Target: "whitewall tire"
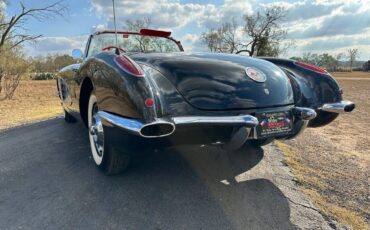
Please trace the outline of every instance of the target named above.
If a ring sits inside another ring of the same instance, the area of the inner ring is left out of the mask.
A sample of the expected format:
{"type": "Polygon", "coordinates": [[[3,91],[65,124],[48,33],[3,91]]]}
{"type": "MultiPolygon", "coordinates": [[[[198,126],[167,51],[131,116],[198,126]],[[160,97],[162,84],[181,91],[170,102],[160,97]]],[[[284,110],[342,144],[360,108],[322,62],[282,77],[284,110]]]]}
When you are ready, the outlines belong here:
{"type": "Polygon", "coordinates": [[[92,93],[90,96],[88,106],[88,127],[90,144],[92,156],[94,161],[98,168],[102,170],[105,174],[110,175],[116,174],[121,172],[127,168],[130,159],[129,155],[123,152],[119,152],[109,145],[104,134],[104,128],[100,116],[98,115],[99,109],[96,96],[92,93]]]}

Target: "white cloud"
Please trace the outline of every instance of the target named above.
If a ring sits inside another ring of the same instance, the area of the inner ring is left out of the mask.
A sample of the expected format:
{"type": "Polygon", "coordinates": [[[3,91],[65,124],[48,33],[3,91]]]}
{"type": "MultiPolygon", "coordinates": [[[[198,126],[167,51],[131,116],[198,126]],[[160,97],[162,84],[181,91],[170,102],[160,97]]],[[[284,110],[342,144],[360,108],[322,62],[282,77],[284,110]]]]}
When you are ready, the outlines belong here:
{"type": "Polygon", "coordinates": [[[178,40],[180,40],[186,52],[187,51],[199,51],[202,49],[202,45],[200,39],[200,35],[194,34],[187,34],[183,36],[178,40]]]}
{"type": "Polygon", "coordinates": [[[5,12],[6,8],[6,5],[4,1],[2,0],[0,0],[0,11],[5,14],[3,15],[6,16],[6,10],[5,12]]]}
{"type": "MultiPolygon", "coordinates": [[[[369,34],[370,30],[370,0],[281,0],[277,1],[271,0],[225,0],[220,4],[215,4],[211,0],[207,3],[191,3],[178,0],[116,0],[116,8],[118,28],[122,29],[127,19],[134,20],[148,17],[152,19],[152,28],[171,30],[179,35],[185,49],[189,51],[204,50],[205,46],[200,39],[201,33],[209,28],[216,28],[225,22],[235,19],[242,24],[242,14],[256,12],[264,6],[276,5],[285,6],[288,10],[287,20],[283,23],[283,27],[288,30],[288,39],[296,40],[296,47],[294,51],[288,52],[287,56],[298,55],[308,51],[317,52],[333,52],[355,46],[363,48],[361,58],[366,59],[370,58],[369,34]]],[[[77,37],[72,38],[43,38],[45,47],[41,47],[40,43],[36,47],[34,53],[46,52],[49,48],[52,52],[71,49],[77,46],[84,47],[86,40],[80,41],[77,37]]],[[[96,15],[105,22],[94,27],[94,31],[113,27],[113,17],[111,0],[91,0],[91,13],[96,15]]]]}
{"type": "Polygon", "coordinates": [[[26,55],[29,56],[33,56],[44,55],[48,53],[69,54],[71,54],[72,50],[75,49],[79,49],[84,50],[88,38],[87,34],[86,36],[66,37],[43,37],[39,39],[37,43],[33,44],[27,44],[26,47],[26,55]]]}
{"type": "MultiPolygon", "coordinates": [[[[152,20],[153,26],[158,27],[170,27],[174,28],[183,26],[197,18],[199,18],[212,8],[212,5],[192,4],[193,3],[182,4],[177,1],[171,0],[160,0],[156,1],[148,0],[136,1],[129,0],[127,1],[116,1],[116,11],[117,23],[119,27],[123,27],[124,23],[127,19],[133,20],[145,17],[150,17],[152,20]]],[[[99,16],[107,19],[109,25],[112,25],[113,18],[112,5],[105,0],[92,0],[91,3],[92,7],[99,16]]]]}
{"type": "MultiPolygon", "coordinates": [[[[213,26],[225,20],[231,20],[232,17],[239,18],[246,12],[251,12],[252,6],[248,0],[226,0],[220,7],[213,4],[182,3],[176,0],[157,0],[159,1],[147,0],[136,1],[134,0],[116,1],[116,11],[117,23],[119,27],[123,27],[124,23],[127,19],[133,20],[148,17],[152,18],[152,26],[158,28],[180,28],[192,22],[196,22],[200,25],[213,26]]],[[[97,14],[98,16],[106,18],[108,21],[109,25],[112,25],[113,18],[112,5],[108,4],[106,0],[92,0],[91,3],[93,9],[97,14]]]]}
{"type": "Polygon", "coordinates": [[[102,31],[106,29],[108,29],[108,28],[107,24],[97,24],[99,25],[94,25],[92,28],[91,34],[92,33],[99,31],[102,31]]]}

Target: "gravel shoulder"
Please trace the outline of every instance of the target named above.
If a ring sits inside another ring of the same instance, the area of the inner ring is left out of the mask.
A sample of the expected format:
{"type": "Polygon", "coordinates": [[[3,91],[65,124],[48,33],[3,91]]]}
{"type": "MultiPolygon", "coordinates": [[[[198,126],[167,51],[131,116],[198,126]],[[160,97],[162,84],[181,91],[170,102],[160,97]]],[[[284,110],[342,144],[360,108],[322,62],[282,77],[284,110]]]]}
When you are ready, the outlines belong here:
{"type": "Polygon", "coordinates": [[[331,218],[345,224],[353,229],[370,229],[370,179],[370,132],[368,125],[370,122],[370,82],[362,79],[370,79],[370,73],[361,73],[361,79],[356,79],[360,74],[355,72],[351,74],[343,74],[336,78],[344,90],[344,98],[356,102],[356,110],[350,114],[344,114],[327,126],[315,129],[308,129],[300,136],[294,140],[285,142],[289,147],[280,144],[285,153],[289,165],[292,169],[300,184],[302,189],[314,202],[319,207],[321,211],[327,218],[331,218]]]}

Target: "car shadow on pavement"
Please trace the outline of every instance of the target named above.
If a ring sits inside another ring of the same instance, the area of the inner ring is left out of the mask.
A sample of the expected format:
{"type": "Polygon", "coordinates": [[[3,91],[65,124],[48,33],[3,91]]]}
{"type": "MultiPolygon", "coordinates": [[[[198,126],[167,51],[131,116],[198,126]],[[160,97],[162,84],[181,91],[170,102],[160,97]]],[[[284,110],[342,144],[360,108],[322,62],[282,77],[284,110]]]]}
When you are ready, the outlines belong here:
{"type": "Polygon", "coordinates": [[[95,166],[90,154],[87,131],[80,123],[65,124],[62,119],[54,119],[28,126],[20,127],[0,134],[0,161],[3,166],[0,171],[0,229],[24,228],[83,229],[295,229],[290,220],[290,209],[286,197],[271,181],[258,175],[258,171],[251,173],[263,159],[264,151],[260,148],[246,148],[240,151],[230,152],[214,147],[201,147],[182,146],[170,148],[160,152],[150,151],[140,157],[134,159],[132,167],[125,173],[111,177],[104,176],[95,166]]]}

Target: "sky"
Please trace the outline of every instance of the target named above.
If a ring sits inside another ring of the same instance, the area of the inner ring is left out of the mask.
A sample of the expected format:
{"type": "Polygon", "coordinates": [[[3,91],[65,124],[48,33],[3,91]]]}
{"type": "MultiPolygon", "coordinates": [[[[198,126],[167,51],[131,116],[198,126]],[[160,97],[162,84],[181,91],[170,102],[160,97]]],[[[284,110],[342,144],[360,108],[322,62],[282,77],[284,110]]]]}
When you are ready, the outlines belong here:
{"type": "MultiPolygon", "coordinates": [[[[305,52],[337,54],[351,48],[359,48],[361,60],[370,60],[370,0],[303,0],[299,1],[285,0],[276,1],[271,0],[175,0],[116,0],[116,14],[118,28],[123,28],[126,19],[135,20],[150,17],[152,21],[151,28],[156,29],[162,29],[172,31],[172,36],[182,41],[186,51],[204,51],[205,49],[200,39],[201,33],[211,28],[217,28],[224,22],[234,19],[241,24],[243,14],[251,14],[266,6],[277,5],[283,6],[288,10],[288,14],[281,26],[288,31],[286,42],[292,44],[283,57],[301,56],[305,52]]],[[[63,17],[55,18],[41,22],[31,19],[26,22],[26,27],[30,33],[44,35],[36,44],[26,44],[27,55],[32,56],[44,55],[52,53],[70,54],[73,48],[84,49],[88,35],[95,31],[113,27],[112,0],[64,0],[69,10],[63,17]]],[[[9,17],[20,12],[19,0],[8,0],[9,4],[6,8],[6,14],[9,17]]],[[[28,8],[36,7],[55,2],[57,0],[22,0],[28,8]]]]}

